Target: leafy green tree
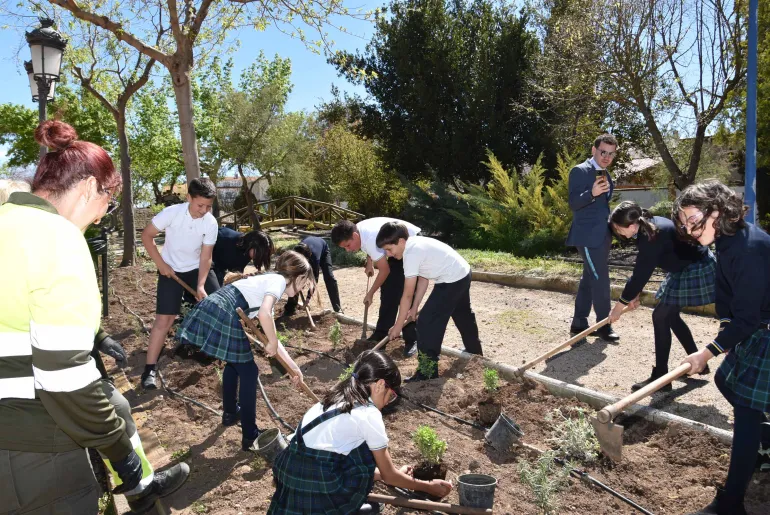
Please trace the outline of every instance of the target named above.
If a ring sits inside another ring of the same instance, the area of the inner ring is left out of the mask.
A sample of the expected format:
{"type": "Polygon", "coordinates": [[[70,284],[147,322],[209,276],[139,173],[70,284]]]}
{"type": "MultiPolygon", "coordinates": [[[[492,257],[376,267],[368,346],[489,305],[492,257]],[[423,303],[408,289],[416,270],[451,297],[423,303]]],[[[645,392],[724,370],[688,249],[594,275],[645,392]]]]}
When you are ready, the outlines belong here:
{"type": "Polygon", "coordinates": [[[524,14],[517,14],[514,6],[485,0],[462,1],[428,0],[396,0],[377,18],[375,35],[362,54],[338,53],[333,60],[339,71],[355,82],[362,83],[378,107],[381,118],[377,135],[386,165],[411,180],[430,177],[432,169],[439,179],[450,182],[484,180],[489,176],[483,164],[485,149],[490,148],[506,165],[520,168],[525,163],[533,161],[548,146],[547,135],[536,109],[527,107],[534,60],[539,51],[536,35],[527,29],[528,17],[524,14]]]}

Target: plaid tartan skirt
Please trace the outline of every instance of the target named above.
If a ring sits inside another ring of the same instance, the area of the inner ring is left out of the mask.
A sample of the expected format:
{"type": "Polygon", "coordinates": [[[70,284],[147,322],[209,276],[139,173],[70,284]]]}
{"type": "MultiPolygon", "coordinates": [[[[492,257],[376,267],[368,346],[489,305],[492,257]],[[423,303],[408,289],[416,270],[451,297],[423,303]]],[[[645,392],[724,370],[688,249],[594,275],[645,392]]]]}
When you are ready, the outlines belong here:
{"type": "Polygon", "coordinates": [[[248,303],[238,289],[232,285],[227,285],[202,300],[186,315],[175,337],[183,343],[199,347],[201,351],[208,355],[226,362],[239,363],[253,361],[253,355],[250,344],[240,323],[236,308],[240,307],[246,312],[249,308],[248,303]]]}
{"type": "Polygon", "coordinates": [[[764,328],[756,331],[746,340],[740,343],[727,353],[715,376],[715,382],[720,391],[731,404],[750,408],[766,412],[770,411],[770,329],[764,328]]]}
{"type": "Polygon", "coordinates": [[[679,272],[669,272],[656,293],[656,297],[662,304],[682,306],[700,306],[715,303],[715,286],[716,258],[710,250],[706,257],[689,265],[679,272]]]}
{"type": "Polygon", "coordinates": [[[357,513],[373,488],[375,464],[373,455],[365,442],[346,455],[314,449],[305,446],[301,434],[308,431],[317,424],[335,416],[335,409],[320,416],[303,430],[299,427],[291,444],[276,457],[273,467],[273,472],[276,488],[268,511],[268,515],[306,515],[310,514],[325,515],[348,515],[357,513]]]}

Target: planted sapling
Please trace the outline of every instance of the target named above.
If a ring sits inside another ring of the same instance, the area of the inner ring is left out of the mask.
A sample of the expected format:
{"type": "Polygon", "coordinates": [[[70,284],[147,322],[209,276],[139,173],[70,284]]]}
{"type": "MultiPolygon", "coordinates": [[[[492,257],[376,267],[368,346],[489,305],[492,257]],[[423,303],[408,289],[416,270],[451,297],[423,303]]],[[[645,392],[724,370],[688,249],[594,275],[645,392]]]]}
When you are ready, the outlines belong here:
{"type": "Polygon", "coordinates": [[[437,370],[437,363],[426,354],[421,351],[418,351],[418,362],[417,371],[421,373],[427,377],[433,377],[437,370]]]}
{"type": "Polygon", "coordinates": [[[561,409],[554,409],[545,419],[558,422],[553,428],[553,437],[548,440],[557,445],[556,453],[560,457],[586,464],[596,461],[599,455],[600,446],[594,430],[583,408],[572,408],[568,411],[571,416],[565,416],[561,409]]]}
{"type": "Polygon", "coordinates": [[[483,374],[484,387],[486,391],[492,393],[497,391],[500,385],[499,382],[499,375],[497,370],[489,368],[485,368],[483,374]]]}
{"type": "Polygon", "coordinates": [[[331,341],[333,350],[334,349],[335,351],[342,342],[343,335],[340,323],[337,319],[331,327],[329,331],[329,338],[331,341]]]}
{"type": "Polygon", "coordinates": [[[557,513],[558,503],[557,493],[568,485],[568,479],[571,469],[567,466],[559,466],[555,461],[556,454],[552,451],[547,451],[540,455],[536,462],[532,464],[524,460],[519,461],[518,468],[521,481],[530,488],[534,496],[534,503],[547,515],[557,513]]]}
{"type": "Polygon", "coordinates": [[[352,376],[354,368],[354,364],[351,364],[343,370],[343,371],[338,377],[338,381],[341,382],[346,380],[350,377],[352,376]]]}
{"type": "Polygon", "coordinates": [[[481,423],[488,426],[494,423],[500,415],[502,409],[501,402],[498,396],[500,384],[498,371],[490,368],[485,368],[483,374],[483,380],[484,390],[488,393],[487,397],[478,402],[479,419],[481,423]]]}
{"type": "Polygon", "coordinates": [[[447,447],[446,441],[439,438],[435,430],[430,427],[425,425],[420,425],[412,436],[413,441],[417,447],[423,460],[414,470],[414,478],[429,481],[436,478],[445,479],[447,471],[447,467],[442,463],[443,455],[445,454],[447,447]]]}

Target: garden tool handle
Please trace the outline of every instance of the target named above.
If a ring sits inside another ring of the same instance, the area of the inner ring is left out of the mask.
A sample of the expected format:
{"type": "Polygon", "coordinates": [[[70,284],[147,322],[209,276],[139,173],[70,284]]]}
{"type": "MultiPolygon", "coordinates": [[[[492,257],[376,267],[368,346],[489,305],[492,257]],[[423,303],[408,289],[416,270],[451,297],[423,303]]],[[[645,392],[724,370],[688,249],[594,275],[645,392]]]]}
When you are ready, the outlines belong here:
{"type": "MultiPolygon", "coordinates": [[[[256,335],[256,339],[246,332],[247,336],[258,344],[264,349],[268,342],[268,340],[266,336],[243,311],[239,306],[236,310],[243,326],[249,329],[256,335]]],[[[300,382],[300,387],[316,402],[322,402],[315,394],[302,379],[300,382]]],[[[278,353],[274,356],[292,377],[296,375],[295,371],[290,367],[278,353]]]]}
{"type": "MultiPolygon", "coordinates": [[[[516,369],[515,374],[518,376],[522,376],[525,371],[554,355],[566,348],[571,346],[600,328],[608,324],[609,322],[609,316],[588,328],[561,344],[555,347],[527,363],[516,369]]],[[[628,306],[623,309],[623,313],[630,311],[628,306]]]]}
{"type": "Polygon", "coordinates": [[[197,292],[191,288],[188,284],[183,281],[175,274],[174,275],[173,273],[172,278],[178,283],[189,293],[197,300],[197,292]]]}
{"type": "Polygon", "coordinates": [[[628,396],[601,410],[597,414],[597,419],[602,423],[607,423],[613,420],[615,416],[628,406],[648,396],[671,382],[675,379],[686,374],[691,368],[691,363],[685,363],[680,365],[675,369],[628,396]]]}
{"type": "Polygon", "coordinates": [[[309,309],[309,307],[305,300],[303,292],[299,292],[300,299],[302,302],[312,328],[315,329],[316,327],[309,309]]]}
{"type": "MultiPolygon", "coordinates": [[[[368,313],[369,306],[367,303],[365,306],[363,321],[362,330],[362,334],[361,339],[364,340],[366,339],[366,334],[368,326],[367,327],[368,313]]],[[[367,295],[370,288],[370,283],[371,277],[367,275],[367,282],[366,293],[367,295]]]]}
{"type": "Polygon", "coordinates": [[[445,513],[465,515],[472,515],[493,514],[492,509],[466,507],[460,505],[416,499],[409,499],[404,497],[379,494],[369,494],[367,501],[396,506],[429,511],[433,510],[445,513]]]}
{"type": "MultiPolygon", "coordinates": [[[[372,350],[374,351],[378,351],[390,341],[390,339],[389,335],[386,335],[382,340],[378,342],[372,350]]],[[[414,322],[411,318],[411,317],[406,320],[405,326],[410,324],[414,322]]]]}

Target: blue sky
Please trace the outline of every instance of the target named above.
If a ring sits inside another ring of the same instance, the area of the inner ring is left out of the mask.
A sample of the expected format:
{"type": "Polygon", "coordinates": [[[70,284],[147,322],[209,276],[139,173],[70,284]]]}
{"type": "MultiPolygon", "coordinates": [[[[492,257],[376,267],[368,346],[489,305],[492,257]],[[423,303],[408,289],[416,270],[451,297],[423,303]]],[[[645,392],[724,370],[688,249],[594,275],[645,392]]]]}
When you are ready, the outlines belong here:
{"type": "MultiPolygon", "coordinates": [[[[300,42],[272,27],[262,32],[251,29],[243,29],[233,36],[240,40],[240,47],[233,53],[235,81],[243,69],[252,63],[261,49],[269,59],[276,54],[290,58],[292,63],[292,80],[294,87],[286,107],[290,110],[311,110],[322,101],[331,98],[330,89],[333,83],[343,91],[365,94],[363,87],[353,85],[337,75],[335,69],[326,62],[326,57],[312,53],[300,42]]],[[[17,57],[17,50],[21,48],[18,57],[29,59],[29,51],[23,39],[23,35],[12,29],[0,30],[0,103],[14,103],[36,108],[36,104],[32,102],[27,78],[17,57]]],[[[347,18],[341,23],[351,34],[343,33],[334,29],[329,29],[331,39],[335,41],[335,48],[349,51],[362,50],[373,34],[374,27],[371,22],[347,18]]],[[[375,0],[357,0],[347,5],[367,9],[372,9],[383,4],[375,0]]],[[[0,146],[0,160],[5,155],[4,149],[0,146]]],[[[162,67],[156,66],[156,73],[164,72],[162,67]]]]}

